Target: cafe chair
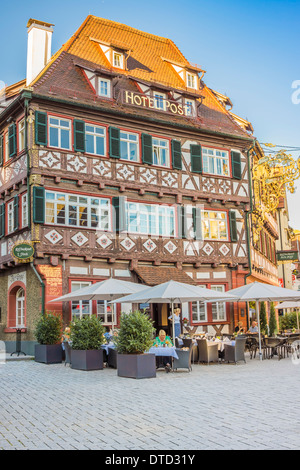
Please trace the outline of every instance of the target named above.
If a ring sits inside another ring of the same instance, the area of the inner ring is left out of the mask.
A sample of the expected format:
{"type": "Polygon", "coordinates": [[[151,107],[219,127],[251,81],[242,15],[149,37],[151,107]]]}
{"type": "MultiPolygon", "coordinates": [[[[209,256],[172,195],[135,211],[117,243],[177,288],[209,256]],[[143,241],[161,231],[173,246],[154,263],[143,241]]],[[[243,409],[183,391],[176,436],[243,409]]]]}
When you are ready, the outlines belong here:
{"type": "Polygon", "coordinates": [[[245,355],[245,350],[246,338],[241,338],[237,337],[235,341],[235,345],[228,344],[224,344],[224,361],[230,363],[228,362],[233,362],[236,364],[238,361],[243,360],[246,364],[245,355]]]}
{"type": "Polygon", "coordinates": [[[206,339],[200,339],[202,340],[197,340],[198,350],[198,363],[203,362],[209,364],[210,362],[219,361],[218,347],[218,343],[210,344],[208,343],[206,339]]]}
{"type": "Polygon", "coordinates": [[[284,357],[284,348],[285,340],[283,340],[279,338],[273,337],[275,338],[269,337],[271,338],[264,338],[264,340],[266,347],[267,358],[269,359],[276,355],[278,356],[278,360],[279,360],[284,357]]]}
{"type": "Polygon", "coordinates": [[[178,337],[175,337],[175,347],[179,349],[182,347],[180,344],[178,337]]]}
{"type": "Polygon", "coordinates": [[[185,350],[179,349],[176,348],[176,352],[178,356],[178,359],[174,357],[173,364],[173,370],[178,370],[176,369],[184,368],[188,369],[189,373],[192,369],[192,356],[193,348],[189,348],[189,350],[185,350]]]}
{"type": "Polygon", "coordinates": [[[117,368],[117,350],[113,348],[108,348],[108,356],[107,363],[108,367],[117,368]]]}
{"type": "Polygon", "coordinates": [[[193,344],[193,342],[192,338],[184,338],[182,339],[183,343],[183,347],[187,348],[185,347],[191,348],[193,344]]]}

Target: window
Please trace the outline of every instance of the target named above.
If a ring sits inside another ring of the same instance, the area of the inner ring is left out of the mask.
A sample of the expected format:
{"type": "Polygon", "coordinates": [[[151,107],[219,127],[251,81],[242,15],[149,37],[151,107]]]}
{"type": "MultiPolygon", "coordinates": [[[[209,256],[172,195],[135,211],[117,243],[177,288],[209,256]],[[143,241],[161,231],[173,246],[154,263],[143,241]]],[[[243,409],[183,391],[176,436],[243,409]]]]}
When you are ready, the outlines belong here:
{"type": "Polygon", "coordinates": [[[65,194],[63,193],[46,191],[46,223],[89,228],[97,228],[101,230],[110,230],[110,200],[103,198],[97,198],[81,195],[65,194]]]}
{"type": "Polygon", "coordinates": [[[85,124],[86,147],[86,152],[91,154],[105,156],[105,152],[106,142],[105,143],[106,135],[106,129],[101,127],[85,124]]]}
{"type": "Polygon", "coordinates": [[[186,76],[187,78],[187,87],[191,88],[196,89],[197,87],[196,75],[192,74],[187,72],[186,76]]]}
{"type": "MultiPolygon", "coordinates": [[[[203,302],[197,301],[196,302],[192,302],[192,317],[193,323],[196,323],[207,322],[207,304],[203,302]]],[[[197,287],[201,288],[205,288],[205,286],[198,285],[200,286],[197,287]]]]}
{"type": "Polygon", "coordinates": [[[195,104],[194,100],[187,100],[186,98],[184,107],[185,111],[185,114],[188,116],[194,116],[195,114],[195,104]]]}
{"type": "Polygon", "coordinates": [[[101,301],[97,301],[97,317],[100,318],[103,324],[108,325],[116,324],[116,318],[115,313],[113,313],[114,306],[113,308],[110,304],[109,306],[107,301],[99,300],[101,301]]]}
{"type": "Polygon", "coordinates": [[[12,201],[7,204],[7,217],[8,223],[7,232],[10,233],[14,231],[14,201],[12,201]]]}
{"type": "Polygon", "coordinates": [[[138,146],[138,136],[139,135],[121,131],[120,134],[120,145],[121,159],[125,159],[131,161],[138,161],[139,157],[138,146]]]}
{"type": "Polygon", "coordinates": [[[144,204],[129,202],[126,203],[127,215],[127,228],[128,232],[148,235],[175,236],[175,207],[151,204],[144,204]]]}
{"type": "Polygon", "coordinates": [[[227,225],[227,219],[226,212],[202,211],[202,230],[204,239],[219,240],[228,240],[227,225]]]}
{"type": "Polygon", "coordinates": [[[25,149],[25,119],[23,119],[19,122],[18,127],[18,134],[19,132],[18,139],[18,147],[19,152],[20,152],[25,149]]]}
{"type": "Polygon", "coordinates": [[[109,79],[100,78],[99,76],[98,81],[98,95],[102,97],[110,98],[111,96],[111,83],[109,79]]]}
{"type": "MultiPolygon", "coordinates": [[[[215,321],[225,321],[226,319],[226,303],[224,302],[218,302],[210,304],[212,305],[212,320],[215,321]]],[[[212,284],[211,289],[217,292],[225,292],[225,286],[223,285],[217,285],[213,286],[212,284]]]]}
{"type": "Polygon", "coordinates": [[[113,66],[119,68],[124,68],[123,65],[123,54],[113,51],[113,66]]]}
{"type": "Polygon", "coordinates": [[[217,149],[202,148],[203,172],[223,176],[229,176],[229,155],[227,151],[215,150],[217,149]]]}
{"type": "Polygon", "coordinates": [[[9,157],[9,141],[8,132],[6,132],[6,134],[4,136],[4,141],[5,157],[5,161],[9,161],[7,160],[11,157],[9,157]]]}
{"type": "Polygon", "coordinates": [[[21,217],[22,227],[26,227],[28,224],[28,210],[27,193],[25,194],[23,194],[21,198],[21,217]]]}
{"type": "MultiPolygon", "coordinates": [[[[85,316],[91,316],[92,312],[92,301],[85,300],[82,300],[78,301],[72,301],[71,306],[72,315],[72,319],[77,317],[81,318],[85,316]]],[[[73,281],[71,284],[71,292],[74,292],[85,287],[91,286],[91,282],[87,282],[73,281]]]]}
{"type": "Polygon", "coordinates": [[[153,97],[154,97],[155,108],[158,109],[164,110],[165,112],[165,103],[166,95],[162,93],[156,92],[155,92],[153,97]]]}
{"type": "Polygon", "coordinates": [[[66,149],[71,149],[71,121],[69,120],[53,117],[49,117],[49,141],[51,147],[66,149]]]}
{"type": "Polygon", "coordinates": [[[170,166],[169,157],[169,142],[165,140],[154,138],[152,140],[153,161],[153,165],[164,166],[168,167],[170,166]]]}
{"type": "Polygon", "coordinates": [[[16,327],[24,327],[25,325],[25,293],[23,288],[21,288],[17,291],[16,296],[16,327]]]}

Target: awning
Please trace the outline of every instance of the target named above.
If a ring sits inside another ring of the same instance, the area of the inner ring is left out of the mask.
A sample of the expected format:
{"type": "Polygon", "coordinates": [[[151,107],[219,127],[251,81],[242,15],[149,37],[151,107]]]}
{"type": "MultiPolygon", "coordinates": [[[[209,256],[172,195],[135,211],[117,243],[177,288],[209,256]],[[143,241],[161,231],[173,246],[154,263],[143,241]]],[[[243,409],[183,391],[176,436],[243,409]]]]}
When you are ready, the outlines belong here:
{"type": "Polygon", "coordinates": [[[167,282],[171,280],[179,282],[194,285],[198,284],[185,272],[175,267],[165,267],[161,266],[157,267],[153,266],[139,266],[136,268],[134,268],[134,272],[137,274],[141,281],[148,285],[153,286],[167,282]]]}

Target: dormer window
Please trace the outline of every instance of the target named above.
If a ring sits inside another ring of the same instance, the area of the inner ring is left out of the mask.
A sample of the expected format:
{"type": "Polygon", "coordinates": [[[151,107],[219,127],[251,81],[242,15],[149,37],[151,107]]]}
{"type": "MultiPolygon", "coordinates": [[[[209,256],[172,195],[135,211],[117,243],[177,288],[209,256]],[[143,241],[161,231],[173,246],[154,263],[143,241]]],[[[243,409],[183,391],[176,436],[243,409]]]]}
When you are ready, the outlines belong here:
{"type": "Polygon", "coordinates": [[[196,89],[197,88],[197,84],[196,75],[192,74],[188,72],[186,74],[186,79],[187,87],[190,88],[196,89]]]}
{"type": "Polygon", "coordinates": [[[153,95],[155,103],[155,108],[158,109],[166,111],[165,110],[165,104],[166,96],[164,93],[154,92],[154,95],[153,95]]]}
{"type": "Polygon", "coordinates": [[[184,107],[186,116],[194,116],[195,114],[195,100],[185,99],[185,103],[184,107]]]}
{"type": "Polygon", "coordinates": [[[113,51],[113,67],[120,68],[124,69],[123,62],[123,54],[118,52],[113,51]]]}
{"type": "Polygon", "coordinates": [[[101,77],[98,77],[98,96],[109,98],[111,97],[111,82],[109,79],[105,79],[101,77]]]}

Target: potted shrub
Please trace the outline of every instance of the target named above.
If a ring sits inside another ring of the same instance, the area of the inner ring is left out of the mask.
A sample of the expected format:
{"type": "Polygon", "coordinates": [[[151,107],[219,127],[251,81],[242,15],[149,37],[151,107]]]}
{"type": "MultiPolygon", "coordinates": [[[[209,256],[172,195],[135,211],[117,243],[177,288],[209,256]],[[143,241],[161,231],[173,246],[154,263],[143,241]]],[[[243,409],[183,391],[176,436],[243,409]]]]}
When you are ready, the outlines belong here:
{"type": "Polygon", "coordinates": [[[70,342],[72,350],[72,355],[71,368],[82,370],[99,370],[103,369],[103,351],[101,348],[102,344],[105,343],[104,332],[104,328],[100,319],[93,315],[91,316],[87,316],[80,319],[75,319],[70,326],[70,342]]]}
{"type": "Polygon", "coordinates": [[[62,363],[62,351],[61,340],[62,322],[61,317],[56,314],[46,313],[41,316],[36,325],[35,336],[39,344],[35,345],[35,361],[48,364],[57,363],[62,363]]]}
{"type": "Polygon", "coordinates": [[[118,334],[115,340],[118,352],[117,361],[118,376],[138,379],[156,377],[156,366],[155,355],[146,353],[153,344],[153,336],[154,332],[153,323],[149,316],[139,311],[135,311],[127,314],[123,313],[120,320],[120,326],[118,334]]]}

